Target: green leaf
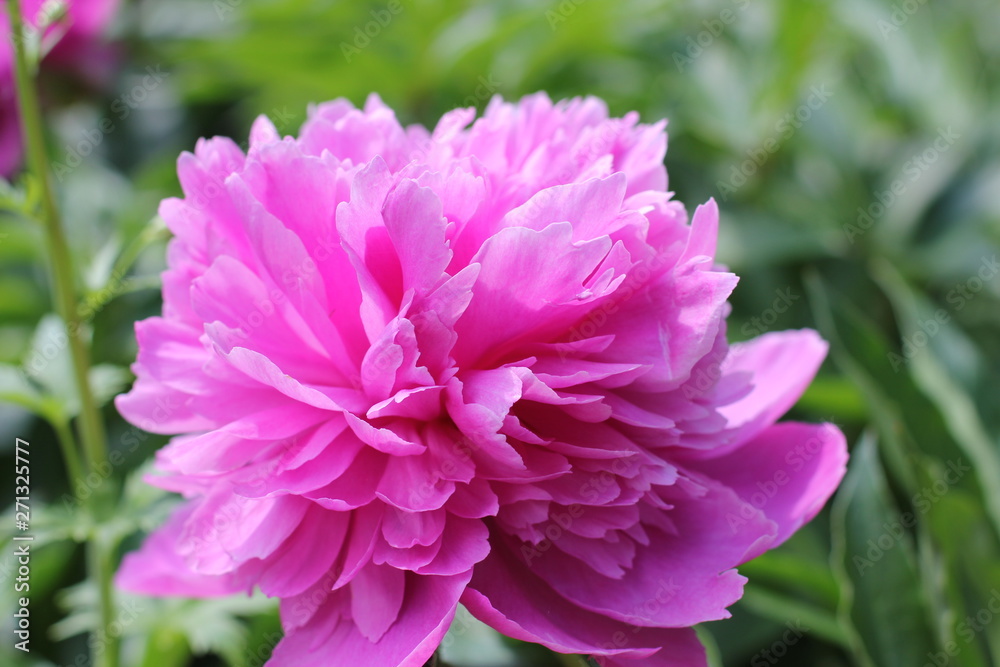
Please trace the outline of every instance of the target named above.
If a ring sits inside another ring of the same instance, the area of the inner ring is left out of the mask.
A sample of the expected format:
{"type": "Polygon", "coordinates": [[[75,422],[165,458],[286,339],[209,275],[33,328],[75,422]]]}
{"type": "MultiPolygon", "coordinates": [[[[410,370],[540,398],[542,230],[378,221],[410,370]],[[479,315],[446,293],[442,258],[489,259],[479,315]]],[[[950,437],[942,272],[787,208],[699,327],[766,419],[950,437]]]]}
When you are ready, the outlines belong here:
{"type": "Polygon", "coordinates": [[[955,662],[965,667],[986,667],[1000,661],[1000,624],[984,623],[981,630],[976,630],[977,624],[969,623],[967,616],[975,617],[980,611],[1000,602],[1000,545],[989,528],[989,520],[981,503],[973,496],[958,490],[952,490],[935,501],[930,508],[924,525],[931,531],[937,549],[934,567],[941,575],[941,605],[948,610],[939,620],[945,631],[944,648],[960,654],[955,662]],[[994,658],[992,664],[988,658],[989,654],[994,658]]]}
{"type": "Polygon", "coordinates": [[[0,213],[7,214],[14,216],[23,216],[28,217],[27,202],[27,195],[22,189],[15,186],[3,178],[0,178],[0,213]]]}
{"type": "Polygon", "coordinates": [[[52,312],[42,317],[35,330],[23,363],[25,374],[42,389],[45,395],[54,398],[60,405],[65,416],[75,415],[80,409],[73,374],[73,366],[69,348],[69,341],[66,328],[61,318],[52,312]]]}
{"type": "Polygon", "coordinates": [[[695,630],[699,639],[705,648],[708,667],[723,667],[721,652],[714,636],[704,626],[696,626],[695,630]]]}
{"type": "Polygon", "coordinates": [[[752,586],[760,585],[778,593],[794,594],[831,611],[836,609],[839,599],[837,581],[828,567],[828,550],[824,540],[811,539],[820,529],[819,524],[808,524],[779,549],[770,551],[739,567],[740,573],[748,577],[752,586]]]}
{"type": "Polygon", "coordinates": [[[866,421],[870,414],[870,407],[865,400],[864,395],[858,387],[847,378],[841,375],[818,375],[809,386],[796,404],[797,408],[825,415],[835,414],[841,419],[856,421],[866,421]]]}
{"type": "MultiPolygon", "coordinates": [[[[73,368],[66,328],[58,316],[50,313],[43,317],[36,328],[23,363],[23,374],[18,369],[7,366],[0,366],[0,397],[20,404],[50,419],[68,419],[78,414],[81,406],[73,374],[73,368]],[[32,382],[39,388],[34,388],[32,382]]],[[[129,371],[120,367],[102,363],[90,369],[88,378],[98,407],[102,406],[126,387],[130,379],[129,371]]]]}
{"type": "MultiPolygon", "coordinates": [[[[248,631],[235,615],[238,609],[254,614],[262,611],[267,607],[255,606],[252,610],[242,604],[247,599],[239,598],[225,598],[216,600],[189,601],[183,612],[175,615],[172,620],[174,625],[185,637],[195,654],[215,653],[225,658],[229,665],[238,664],[247,641],[248,631]]],[[[267,601],[261,594],[256,602],[271,606],[275,603],[267,601]]]]}
{"type": "Polygon", "coordinates": [[[856,654],[863,664],[872,667],[911,667],[924,664],[928,655],[939,650],[929,605],[929,595],[922,584],[912,537],[901,527],[901,513],[891,498],[873,437],[866,435],[854,450],[847,474],[833,505],[832,517],[834,545],[833,562],[844,596],[841,611],[844,622],[852,628],[851,639],[856,654]]]}
{"type": "MultiPolygon", "coordinates": [[[[1000,456],[996,444],[987,433],[971,398],[960,384],[956,382],[938,360],[932,348],[917,350],[908,361],[908,367],[916,383],[941,412],[950,434],[972,462],[986,508],[1000,534],[1000,456]]],[[[909,286],[895,268],[885,260],[876,264],[876,274],[894,307],[903,331],[921,331],[920,322],[935,321],[935,313],[940,312],[950,316],[944,309],[934,309],[928,302],[909,286]]],[[[950,325],[937,323],[938,328],[950,325]]],[[[935,341],[931,336],[930,345],[935,341]]]]}
{"type": "Polygon", "coordinates": [[[92,256],[88,265],[83,273],[83,281],[89,292],[95,293],[106,287],[112,278],[116,258],[121,251],[121,239],[116,235],[112,235],[92,256]]]}
{"type": "Polygon", "coordinates": [[[904,408],[896,401],[903,396],[885,381],[889,349],[878,329],[846,299],[830,291],[817,271],[806,273],[805,283],[820,331],[830,343],[831,355],[836,363],[863,393],[871,406],[871,414],[883,438],[883,449],[888,457],[891,472],[906,488],[915,491],[919,486],[917,473],[904,437],[905,427],[901,413],[904,408]]]}
{"type": "Polygon", "coordinates": [[[98,407],[102,406],[127,387],[131,379],[131,374],[127,369],[109,364],[101,364],[91,368],[89,374],[89,383],[98,407]]]}
{"type": "Polygon", "coordinates": [[[26,377],[21,368],[8,364],[0,364],[0,400],[6,401],[19,405],[40,415],[44,414],[44,402],[43,398],[36,388],[26,377]]]}
{"type": "MultiPolygon", "coordinates": [[[[808,275],[806,282],[821,331],[830,341],[834,359],[858,385],[871,403],[873,416],[881,437],[882,448],[894,482],[900,484],[909,496],[918,493],[939,478],[949,466],[972,458],[968,450],[957,442],[953,434],[954,424],[950,425],[936,403],[932,401],[907,370],[902,357],[893,351],[885,336],[863,312],[846,298],[827,288],[817,273],[808,275]]],[[[979,496],[984,492],[976,475],[963,475],[954,484],[979,496]]]]}
{"type": "Polygon", "coordinates": [[[802,601],[790,596],[776,592],[760,585],[749,584],[746,589],[741,602],[745,608],[761,616],[782,624],[786,623],[790,618],[798,619],[809,633],[836,644],[847,647],[849,643],[848,634],[843,628],[835,610],[825,609],[802,601]]]}
{"type": "Polygon", "coordinates": [[[167,627],[153,629],[149,635],[143,659],[140,667],[185,667],[190,662],[190,649],[183,633],[175,629],[167,627]]]}
{"type": "Polygon", "coordinates": [[[154,217],[123,247],[118,237],[113,237],[99,249],[86,275],[86,282],[89,290],[82,308],[81,317],[91,318],[117,297],[148,285],[159,286],[159,275],[153,275],[138,277],[128,277],[129,273],[146,250],[153,245],[162,244],[171,236],[161,217],[154,217]]]}
{"type": "Polygon", "coordinates": [[[518,655],[506,645],[498,633],[475,618],[465,608],[460,606],[453,622],[441,644],[440,655],[448,663],[454,665],[467,665],[479,663],[494,665],[518,665],[518,655]]]}
{"type": "MultiPolygon", "coordinates": [[[[149,646],[145,639],[152,633],[162,633],[160,641],[170,641],[178,651],[177,643],[183,640],[194,654],[216,654],[224,657],[229,664],[241,665],[247,643],[248,631],[243,619],[267,613],[276,613],[276,601],[268,599],[260,592],[253,595],[206,599],[149,598],[119,591],[116,596],[117,617],[121,619],[122,636],[134,644],[140,642],[149,646]]],[[[86,580],[80,584],[67,588],[60,594],[59,603],[67,612],[67,616],[50,627],[52,636],[57,639],[63,639],[95,630],[100,622],[96,587],[92,581],[86,580]]]]}

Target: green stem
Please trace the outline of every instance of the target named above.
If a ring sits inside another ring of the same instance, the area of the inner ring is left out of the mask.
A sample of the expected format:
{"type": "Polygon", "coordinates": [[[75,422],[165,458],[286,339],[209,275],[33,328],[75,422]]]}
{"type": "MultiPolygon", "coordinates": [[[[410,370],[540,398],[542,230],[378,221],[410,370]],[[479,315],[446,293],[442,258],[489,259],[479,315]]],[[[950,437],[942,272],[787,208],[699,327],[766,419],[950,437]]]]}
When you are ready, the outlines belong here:
{"type": "Polygon", "coordinates": [[[37,94],[30,76],[25,49],[25,32],[21,15],[20,0],[9,0],[7,4],[12,27],[15,31],[16,79],[20,117],[30,172],[39,180],[45,237],[49,256],[56,311],[65,323],[73,365],[74,377],[81,403],[80,422],[80,434],[87,460],[92,467],[105,462],[107,458],[106,442],[103,424],[89,385],[89,356],[83,328],[77,313],[71,258],[55,199],[41,124],[41,117],[37,94]]]}
{"type": "Polygon", "coordinates": [[[119,256],[112,267],[111,276],[112,280],[122,280],[142,252],[153,243],[162,239],[168,239],[170,235],[169,231],[159,219],[154,218],[128,245],[119,256]]]}
{"type": "Polygon", "coordinates": [[[136,291],[161,287],[161,280],[158,275],[135,278],[124,278],[143,251],[156,241],[169,238],[169,231],[159,220],[154,220],[122,251],[111,270],[109,283],[91,292],[87,298],[87,310],[93,314],[99,311],[116,298],[136,291]]]}
{"type": "Polygon", "coordinates": [[[155,289],[158,290],[162,288],[162,278],[158,275],[149,275],[130,278],[127,283],[116,296],[123,296],[145,290],[155,289]]]}
{"type": "Polygon", "coordinates": [[[61,416],[49,420],[55,431],[63,456],[69,479],[71,493],[76,492],[84,478],[84,473],[74,433],[66,419],[61,416]]]}
{"type": "MultiPolygon", "coordinates": [[[[103,422],[89,384],[89,346],[78,315],[70,253],[62,227],[52,185],[42,126],[42,120],[37,93],[29,69],[25,50],[26,32],[19,0],[6,0],[14,40],[16,85],[20,116],[29,170],[38,180],[43,220],[56,310],[65,324],[74,377],[81,406],[78,426],[89,471],[102,468],[107,460],[107,445],[103,422]]],[[[111,549],[106,549],[101,543],[99,534],[94,534],[88,546],[88,570],[98,583],[100,594],[101,622],[107,642],[102,652],[94,651],[94,667],[118,667],[117,635],[108,631],[113,620],[113,592],[111,582],[113,566],[111,549]]],[[[105,512],[99,497],[107,494],[95,493],[91,498],[91,509],[96,520],[105,512]]],[[[75,466],[67,459],[67,466],[75,466]]]]}
{"type": "MultiPolygon", "coordinates": [[[[111,551],[105,544],[100,533],[101,527],[96,525],[87,546],[88,568],[92,576],[96,579],[99,595],[99,608],[104,645],[104,652],[93,649],[92,666],[97,667],[117,667],[119,663],[118,646],[118,632],[113,631],[112,626],[114,619],[114,593],[113,586],[114,564],[111,551]]],[[[95,642],[94,647],[100,646],[100,642],[95,642]]]]}

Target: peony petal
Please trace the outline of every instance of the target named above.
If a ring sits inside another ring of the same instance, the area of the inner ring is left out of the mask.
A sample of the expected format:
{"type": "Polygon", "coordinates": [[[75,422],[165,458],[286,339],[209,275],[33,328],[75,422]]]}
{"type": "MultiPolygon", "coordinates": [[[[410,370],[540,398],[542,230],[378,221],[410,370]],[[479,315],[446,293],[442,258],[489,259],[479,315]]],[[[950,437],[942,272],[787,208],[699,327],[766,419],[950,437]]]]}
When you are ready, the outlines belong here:
{"type": "MultiPolygon", "coordinates": [[[[702,497],[678,497],[668,500],[676,506],[666,514],[677,531],[673,534],[660,530],[648,531],[652,543],[637,550],[634,561],[619,582],[613,582],[590,567],[580,567],[575,559],[554,548],[538,554],[531,553],[531,568],[561,595],[583,607],[619,620],[643,626],[686,627],[702,622],[730,617],[726,608],[741,597],[745,578],[737,574],[733,568],[747,560],[747,554],[756,555],[774,540],[776,526],[758,511],[741,514],[743,503],[734,492],[717,484],[707,487],[702,497]],[[663,588],[667,597],[652,609],[643,605],[650,591],[663,588]]],[[[586,552],[579,552],[582,558],[587,558],[586,552]]]]}
{"type": "Polygon", "coordinates": [[[699,257],[707,257],[714,260],[716,250],[719,222],[719,213],[717,205],[714,199],[710,199],[707,203],[697,207],[695,214],[692,219],[690,233],[686,247],[678,261],[678,265],[683,265],[690,260],[699,257]]]}
{"type": "Polygon", "coordinates": [[[753,388],[751,392],[736,402],[720,407],[719,411],[736,431],[733,442],[739,444],[755,436],[775,421],[794,405],[814,376],[826,355],[829,345],[814,331],[806,329],[795,331],[772,332],[742,344],[733,345],[722,367],[722,374],[749,373],[753,388]]]}
{"type": "Polygon", "coordinates": [[[444,272],[453,256],[445,239],[445,222],[440,199],[431,189],[419,186],[413,180],[404,180],[388,195],[382,212],[385,228],[396,250],[402,275],[402,290],[414,289],[424,294],[448,276],[444,272]]]}
{"type": "MultiPolygon", "coordinates": [[[[601,334],[614,336],[613,344],[593,358],[610,363],[640,363],[650,368],[649,372],[635,380],[632,386],[639,391],[666,391],[678,388],[690,378],[693,367],[711,351],[728,309],[727,300],[738,281],[736,275],[712,271],[710,260],[698,255],[671,274],[666,274],[624,302],[617,304],[616,316],[602,326],[590,328],[601,334]]],[[[576,337],[586,330],[582,325],[574,329],[576,337]]]]}
{"type": "Polygon", "coordinates": [[[626,187],[626,174],[618,173],[604,179],[594,179],[586,182],[562,185],[542,190],[522,205],[507,213],[500,223],[502,227],[526,227],[539,232],[552,223],[566,221],[573,223],[573,238],[579,240],[589,240],[603,236],[616,230],[610,223],[616,219],[621,209],[626,187]]]}
{"type": "MultiPolygon", "coordinates": [[[[422,667],[435,650],[455,615],[459,598],[472,573],[468,573],[447,577],[420,576],[412,574],[405,574],[405,595],[395,621],[375,643],[363,635],[346,611],[343,601],[330,597],[310,621],[287,636],[275,648],[268,667],[405,667],[422,667]]],[[[287,613],[283,604],[283,616],[287,613]]]]}
{"type": "Polygon", "coordinates": [[[361,309],[362,321],[369,341],[375,341],[388,322],[398,315],[403,292],[401,266],[381,213],[385,199],[392,187],[393,177],[383,159],[378,156],[356,175],[352,183],[350,201],[339,204],[336,214],[336,227],[351,263],[356,272],[362,295],[361,309]]]}
{"type": "Polygon", "coordinates": [[[588,281],[612,247],[611,241],[605,237],[578,243],[573,242],[573,227],[569,222],[552,223],[540,231],[522,227],[502,229],[486,242],[472,261],[482,265],[477,282],[473,287],[473,300],[455,327],[460,337],[454,351],[458,365],[475,366],[487,352],[493,358],[500,356],[517,342],[533,336],[545,338],[548,332],[559,332],[586,313],[584,305],[599,296],[588,289],[588,281]]]}
{"type": "Polygon", "coordinates": [[[196,503],[190,503],[174,513],[163,526],[149,536],[141,549],[126,555],[115,576],[116,585],[131,592],[149,595],[167,596],[204,597],[224,596],[247,590],[248,586],[241,584],[236,576],[231,573],[218,576],[197,574],[190,569],[176,548],[186,521],[196,507],[196,503]]]}
{"type": "Polygon", "coordinates": [[[351,518],[347,513],[330,512],[311,503],[309,508],[289,538],[272,554],[262,561],[252,561],[241,567],[240,574],[252,575],[264,593],[270,596],[289,597],[299,594],[322,580],[328,588],[332,585],[334,578],[328,573],[344,549],[344,540],[351,518]],[[300,557],[307,552],[310,557],[304,560],[300,557]]]}
{"type": "MultiPolygon", "coordinates": [[[[702,647],[691,629],[653,629],[634,626],[580,608],[556,593],[547,583],[522,565],[519,559],[505,546],[497,545],[486,560],[477,565],[474,576],[461,600],[474,616],[505,635],[525,641],[540,643],[558,652],[610,656],[626,665],[625,658],[640,660],[637,664],[657,664],[641,662],[661,650],[689,660],[677,663],[689,667],[706,664],[702,647]]],[[[644,596],[644,603],[659,605],[655,589],[644,596]]]]}
{"type": "Polygon", "coordinates": [[[371,642],[377,643],[396,620],[403,602],[405,587],[405,575],[403,571],[387,566],[370,564],[360,570],[350,584],[351,600],[351,616],[358,631],[371,642]]]}
{"type": "Polygon", "coordinates": [[[735,490],[744,502],[778,524],[778,534],[772,547],[782,543],[819,511],[838,486],[846,471],[847,453],[846,441],[842,432],[831,424],[806,424],[787,422],[769,427],[737,448],[716,457],[690,462],[686,464],[735,490]]]}

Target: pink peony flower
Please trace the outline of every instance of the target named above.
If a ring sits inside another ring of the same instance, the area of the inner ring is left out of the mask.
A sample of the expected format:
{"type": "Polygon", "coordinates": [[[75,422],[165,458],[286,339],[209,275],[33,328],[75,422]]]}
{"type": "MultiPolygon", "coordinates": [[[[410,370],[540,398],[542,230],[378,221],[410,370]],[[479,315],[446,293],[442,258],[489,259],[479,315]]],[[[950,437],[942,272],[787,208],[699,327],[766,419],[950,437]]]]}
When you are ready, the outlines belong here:
{"type": "Polygon", "coordinates": [[[726,617],[746,581],[733,568],[784,541],[820,509],[845,473],[844,436],[832,424],[774,423],[797,400],[825,356],[827,346],[812,330],[781,332],[730,347],[725,338],[727,299],[738,279],[714,263],[718,213],[713,201],[698,208],[690,225],[683,206],[667,193],[665,123],[641,125],[634,113],[616,120],[593,98],[554,103],[541,93],[511,105],[495,98],[478,121],[472,108],[452,111],[432,131],[402,126],[375,95],[360,111],[342,99],[315,107],[298,138],[280,138],[266,117],[254,123],[247,155],[229,139],[202,141],[178,162],[185,198],[165,200],[159,212],[175,234],[164,279],[164,315],[139,322],[135,387],[116,402],[125,418],[147,430],[178,435],[159,453],[156,483],[188,500],[119,570],[121,587],[153,595],[210,596],[258,588],[280,599],[285,635],[269,666],[419,667],[434,652],[461,601],[477,618],[509,636],[563,652],[598,655],[605,665],[705,665],[705,654],[690,625],[726,617]]]}
{"type": "MultiPolygon", "coordinates": [[[[71,69],[81,78],[95,80],[108,68],[109,53],[98,44],[100,35],[112,19],[119,0],[63,0],[67,16],[47,30],[42,41],[42,51],[46,51],[42,66],[47,69],[71,69]]],[[[15,93],[14,47],[11,38],[11,28],[6,7],[0,9],[0,176],[9,176],[20,166],[22,153],[19,117],[15,93]]],[[[21,12],[30,26],[35,27],[57,4],[43,0],[21,0],[21,12]]]]}

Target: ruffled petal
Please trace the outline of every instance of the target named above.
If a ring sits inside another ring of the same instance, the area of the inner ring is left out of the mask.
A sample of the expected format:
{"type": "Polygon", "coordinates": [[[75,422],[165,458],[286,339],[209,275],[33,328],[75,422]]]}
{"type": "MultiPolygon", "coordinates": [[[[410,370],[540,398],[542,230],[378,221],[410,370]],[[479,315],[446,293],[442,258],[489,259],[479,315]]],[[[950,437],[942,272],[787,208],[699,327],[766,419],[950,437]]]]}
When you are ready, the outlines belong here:
{"type": "Polygon", "coordinates": [[[787,422],[771,426],[737,448],[720,455],[686,464],[736,491],[742,500],[741,507],[729,520],[736,526],[747,521],[746,517],[761,511],[779,526],[773,547],[782,543],[804,524],[814,517],[836,489],[846,472],[847,448],[844,434],[832,424],[807,424],[787,422]]]}
{"type": "MultiPolygon", "coordinates": [[[[268,667],[407,667],[422,667],[436,649],[455,615],[459,598],[472,574],[467,573],[448,577],[422,576],[406,573],[403,596],[393,620],[376,641],[364,635],[351,614],[350,592],[342,591],[317,596],[322,602],[307,622],[290,633],[274,648],[268,667]]],[[[282,617],[303,612],[295,607],[308,607],[310,598],[307,594],[303,599],[283,601],[282,617]]],[[[374,637],[381,624],[369,626],[373,621],[362,622],[374,637]]],[[[386,605],[375,605],[386,613],[386,605]]],[[[366,615],[378,612],[365,610],[366,615]]],[[[398,607],[395,602],[387,609],[398,607]]]]}

